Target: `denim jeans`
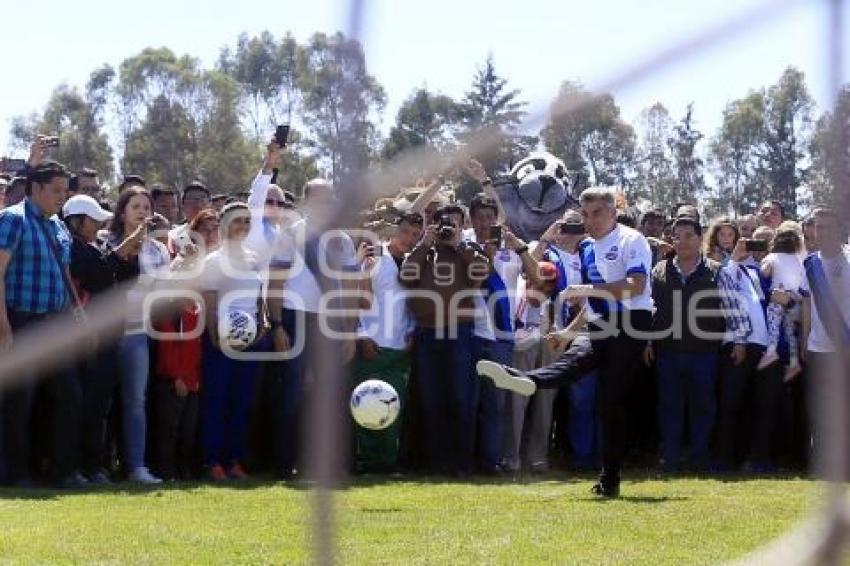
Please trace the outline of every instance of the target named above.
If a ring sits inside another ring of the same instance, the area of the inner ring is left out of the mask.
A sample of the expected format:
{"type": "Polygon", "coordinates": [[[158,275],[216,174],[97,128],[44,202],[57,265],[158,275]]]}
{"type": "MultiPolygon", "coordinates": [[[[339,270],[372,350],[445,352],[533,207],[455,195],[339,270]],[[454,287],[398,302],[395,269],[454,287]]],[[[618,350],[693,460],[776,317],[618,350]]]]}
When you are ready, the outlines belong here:
{"type": "Polygon", "coordinates": [[[125,464],[128,471],[144,466],[146,442],[146,399],[150,365],[148,335],[141,333],[124,335],[120,344],[120,352],[122,419],[125,464]]]}
{"type": "MultiPolygon", "coordinates": [[[[238,463],[244,464],[247,456],[247,438],[249,418],[254,396],[254,388],[259,375],[260,365],[258,361],[250,360],[240,360],[229,357],[219,348],[214,348],[205,335],[203,357],[203,378],[201,391],[203,458],[206,468],[216,464],[228,467],[238,463]]],[[[246,351],[253,352],[268,351],[268,336],[257,341],[246,351]]]]}
{"type": "Polygon", "coordinates": [[[688,416],[690,443],[690,464],[698,469],[703,469],[710,464],[709,444],[716,413],[716,391],[718,356],[717,352],[701,353],[690,353],[672,352],[661,349],[657,351],[656,362],[659,392],[659,420],[662,442],[662,456],[667,467],[674,469],[680,464],[686,406],[688,416]]]}
{"type": "MultiPolygon", "coordinates": [[[[502,460],[502,443],[506,392],[495,387],[491,380],[479,380],[478,385],[477,426],[477,449],[478,463],[483,471],[495,471],[502,460]]],[[[513,361],[513,342],[487,340],[475,336],[476,352],[475,361],[487,360],[510,366],[513,361]]]]}
{"type": "Polygon", "coordinates": [[[439,338],[434,328],[417,328],[415,335],[415,358],[418,375],[417,383],[423,427],[425,464],[433,471],[455,473],[468,473],[472,471],[475,435],[476,395],[478,379],[474,374],[474,341],[472,324],[457,324],[457,337],[449,338],[446,331],[439,338]]]}

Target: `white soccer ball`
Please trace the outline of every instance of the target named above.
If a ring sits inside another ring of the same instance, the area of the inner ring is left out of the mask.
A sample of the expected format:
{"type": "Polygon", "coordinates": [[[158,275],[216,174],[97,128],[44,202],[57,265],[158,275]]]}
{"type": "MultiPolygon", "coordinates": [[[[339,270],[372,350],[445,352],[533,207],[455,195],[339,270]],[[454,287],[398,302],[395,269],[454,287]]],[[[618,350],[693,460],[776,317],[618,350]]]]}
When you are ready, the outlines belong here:
{"type": "Polygon", "coordinates": [[[252,315],[242,310],[230,310],[225,317],[220,320],[219,334],[221,342],[227,344],[230,348],[238,350],[245,349],[253,343],[257,336],[258,329],[256,320],[252,315]]]}
{"type": "Polygon", "coordinates": [[[391,385],[381,380],[371,379],[359,384],[352,393],[350,401],[350,407],[353,418],[362,427],[371,430],[380,430],[385,429],[394,423],[400,412],[400,400],[396,391],[391,385]]]}

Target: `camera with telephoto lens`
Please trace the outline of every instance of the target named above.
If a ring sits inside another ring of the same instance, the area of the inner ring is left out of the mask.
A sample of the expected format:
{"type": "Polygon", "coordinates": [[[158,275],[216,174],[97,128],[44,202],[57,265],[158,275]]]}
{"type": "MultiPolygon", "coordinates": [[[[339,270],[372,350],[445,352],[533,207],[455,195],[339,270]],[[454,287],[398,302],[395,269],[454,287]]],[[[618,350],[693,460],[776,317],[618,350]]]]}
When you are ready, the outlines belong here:
{"type": "Polygon", "coordinates": [[[437,230],[437,235],[440,240],[449,240],[453,238],[455,234],[455,228],[451,221],[450,216],[444,216],[439,219],[437,230]]]}

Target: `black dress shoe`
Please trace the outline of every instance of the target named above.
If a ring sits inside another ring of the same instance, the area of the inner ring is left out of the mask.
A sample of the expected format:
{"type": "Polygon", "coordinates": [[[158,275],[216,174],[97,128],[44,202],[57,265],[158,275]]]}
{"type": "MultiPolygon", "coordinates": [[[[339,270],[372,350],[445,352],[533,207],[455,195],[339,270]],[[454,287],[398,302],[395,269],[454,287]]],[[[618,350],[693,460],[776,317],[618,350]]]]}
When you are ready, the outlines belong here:
{"type": "Polygon", "coordinates": [[[615,498],[619,497],[619,485],[605,485],[601,483],[597,483],[592,486],[591,491],[594,495],[605,498],[615,498]]]}

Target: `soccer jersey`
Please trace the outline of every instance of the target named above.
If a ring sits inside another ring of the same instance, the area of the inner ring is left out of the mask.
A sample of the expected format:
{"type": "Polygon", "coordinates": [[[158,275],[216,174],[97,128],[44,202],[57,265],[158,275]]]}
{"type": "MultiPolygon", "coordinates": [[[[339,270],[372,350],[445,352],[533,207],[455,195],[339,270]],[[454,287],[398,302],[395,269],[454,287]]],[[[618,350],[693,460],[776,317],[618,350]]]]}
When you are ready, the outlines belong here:
{"type": "Polygon", "coordinates": [[[609,283],[622,280],[628,276],[642,274],[646,279],[643,290],[638,294],[627,299],[612,300],[592,297],[587,299],[592,313],[598,316],[603,316],[614,310],[652,310],[653,306],[649,273],[652,262],[651,250],[646,239],[640,232],[618,223],[612,231],[599,239],[587,238],[580,244],[579,253],[581,260],[582,279],[584,283],[594,284],[609,283]]]}
{"type": "MultiPolygon", "coordinates": [[[[502,248],[496,251],[492,260],[493,271],[482,286],[482,292],[475,297],[475,309],[474,332],[475,336],[489,340],[511,340],[514,327],[514,315],[517,303],[517,283],[522,270],[522,259],[512,250],[502,248]]],[[[466,241],[476,242],[474,230],[465,230],[463,236],[466,241]]]]}

